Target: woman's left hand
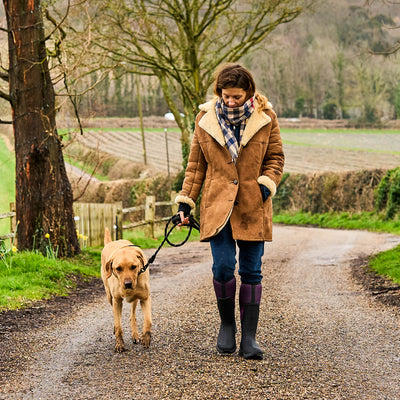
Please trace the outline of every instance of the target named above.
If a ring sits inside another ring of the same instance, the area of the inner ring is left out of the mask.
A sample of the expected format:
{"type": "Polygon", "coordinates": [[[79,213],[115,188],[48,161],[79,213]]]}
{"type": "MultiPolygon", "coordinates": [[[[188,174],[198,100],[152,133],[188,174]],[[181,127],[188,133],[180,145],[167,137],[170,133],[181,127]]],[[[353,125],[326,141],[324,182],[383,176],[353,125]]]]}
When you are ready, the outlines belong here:
{"type": "Polygon", "coordinates": [[[264,203],[267,200],[271,193],[271,191],[265,186],[261,184],[259,184],[262,196],[264,203]]]}

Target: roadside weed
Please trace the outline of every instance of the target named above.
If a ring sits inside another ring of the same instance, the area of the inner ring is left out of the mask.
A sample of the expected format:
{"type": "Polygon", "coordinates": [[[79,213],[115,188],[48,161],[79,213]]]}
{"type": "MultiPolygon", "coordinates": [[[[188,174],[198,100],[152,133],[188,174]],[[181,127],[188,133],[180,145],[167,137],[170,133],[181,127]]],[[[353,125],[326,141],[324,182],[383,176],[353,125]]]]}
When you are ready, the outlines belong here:
{"type": "Polygon", "coordinates": [[[57,259],[58,251],[58,247],[57,245],[54,249],[50,240],[50,235],[51,234],[47,233],[44,235],[48,242],[46,245],[46,257],[49,259],[57,259]]]}
{"type": "Polygon", "coordinates": [[[11,269],[12,267],[13,256],[17,251],[17,250],[16,246],[12,245],[11,247],[7,248],[4,241],[0,239],[0,261],[5,265],[7,269],[11,269]]]}
{"type": "Polygon", "coordinates": [[[8,248],[7,247],[4,240],[0,240],[0,261],[8,268],[6,269],[11,269],[12,267],[13,258],[14,254],[18,251],[17,247],[15,245],[15,238],[17,233],[19,222],[19,220],[16,225],[14,234],[13,238],[11,242],[11,246],[8,248]]]}

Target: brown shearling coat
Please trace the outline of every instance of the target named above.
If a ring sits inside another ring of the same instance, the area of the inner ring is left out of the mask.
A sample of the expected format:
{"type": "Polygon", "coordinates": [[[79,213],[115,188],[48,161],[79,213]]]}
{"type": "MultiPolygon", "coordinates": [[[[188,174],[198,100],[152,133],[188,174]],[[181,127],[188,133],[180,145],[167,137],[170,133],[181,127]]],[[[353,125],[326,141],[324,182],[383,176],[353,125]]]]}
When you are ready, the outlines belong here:
{"type": "Polygon", "coordinates": [[[203,186],[200,208],[200,240],[205,242],[222,230],[226,223],[230,220],[233,238],[237,240],[258,241],[272,241],[272,199],[283,174],[284,158],[281,136],[276,114],[271,108],[258,112],[258,104],[255,100],[255,110],[247,122],[240,146],[238,159],[235,166],[226,144],[224,137],[216,116],[215,109],[216,98],[200,106],[200,111],[196,118],[195,129],[181,193],[176,197],[176,202],[189,204],[193,208],[203,186]],[[265,185],[272,193],[264,203],[259,184],[265,185]]]}

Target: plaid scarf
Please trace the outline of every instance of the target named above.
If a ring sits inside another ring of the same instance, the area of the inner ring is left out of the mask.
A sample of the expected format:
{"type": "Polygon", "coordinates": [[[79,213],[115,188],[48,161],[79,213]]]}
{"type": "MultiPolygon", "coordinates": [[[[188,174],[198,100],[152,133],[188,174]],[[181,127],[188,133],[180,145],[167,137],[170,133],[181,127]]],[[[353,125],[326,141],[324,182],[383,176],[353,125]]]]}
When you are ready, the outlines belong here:
{"type": "Polygon", "coordinates": [[[246,126],[247,120],[251,115],[254,110],[254,97],[249,98],[242,106],[234,108],[227,107],[221,98],[218,99],[215,106],[217,118],[224,136],[226,144],[235,164],[238,157],[239,144],[242,138],[246,126]],[[239,132],[239,143],[235,136],[235,128],[240,125],[239,132]]]}

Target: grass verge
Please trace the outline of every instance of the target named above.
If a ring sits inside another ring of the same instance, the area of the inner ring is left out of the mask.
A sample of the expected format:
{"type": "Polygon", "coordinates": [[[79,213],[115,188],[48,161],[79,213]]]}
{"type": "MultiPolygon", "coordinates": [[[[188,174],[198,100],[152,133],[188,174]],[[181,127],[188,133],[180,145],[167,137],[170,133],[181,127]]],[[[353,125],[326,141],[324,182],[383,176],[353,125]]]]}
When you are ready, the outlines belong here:
{"type": "Polygon", "coordinates": [[[83,252],[83,254],[67,260],[59,260],[49,259],[42,255],[32,252],[17,252],[8,257],[7,264],[0,260],[0,310],[20,308],[29,305],[34,301],[51,298],[53,296],[63,296],[68,294],[76,285],[76,275],[80,275],[85,279],[95,276],[96,277],[100,276],[100,263],[99,256],[95,253],[83,252]]]}
{"type": "MultiPolygon", "coordinates": [[[[33,252],[9,252],[4,262],[0,259],[0,312],[9,309],[15,309],[28,306],[35,301],[46,299],[56,296],[65,296],[76,287],[76,276],[78,275],[86,279],[93,277],[100,277],[101,248],[90,248],[85,250],[78,256],[67,259],[50,259],[40,254],[33,252]]],[[[143,248],[156,248],[161,244],[163,236],[153,239],[146,238],[144,231],[126,232],[125,238],[143,248]]],[[[172,243],[180,243],[185,239],[188,231],[186,227],[179,231],[175,229],[169,238],[172,243]]],[[[198,240],[200,234],[193,229],[189,240],[198,240]]],[[[168,247],[168,243],[163,246],[168,247]]]]}
{"type": "Polygon", "coordinates": [[[320,214],[312,214],[308,212],[299,212],[295,214],[285,213],[274,215],[273,223],[279,223],[291,225],[309,225],[324,228],[365,230],[375,232],[385,232],[400,235],[400,220],[384,220],[383,216],[377,214],[373,212],[363,212],[355,214],[344,212],[338,213],[336,212],[320,214]]]}
{"type": "Polygon", "coordinates": [[[369,267],[373,270],[378,274],[385,277],[399,285],[400,285],[400,245],[395,248],[384,252],[379,253],[371,258],[369,262],[369,267]]]}

